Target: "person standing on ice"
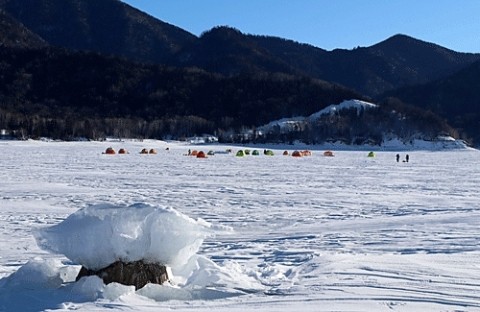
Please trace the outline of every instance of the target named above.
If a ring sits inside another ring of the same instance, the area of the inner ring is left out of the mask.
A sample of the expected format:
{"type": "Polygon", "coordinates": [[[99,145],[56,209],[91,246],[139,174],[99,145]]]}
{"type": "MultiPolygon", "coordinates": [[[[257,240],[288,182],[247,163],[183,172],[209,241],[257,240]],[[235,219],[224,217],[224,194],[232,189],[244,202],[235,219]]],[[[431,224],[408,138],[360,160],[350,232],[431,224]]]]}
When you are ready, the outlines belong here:
{"type": "Polygon", "coordinates": [[[400,159],[400,155],[398,154],[396,154],[396,160],[398,163],[400,159]]]}
{"type": "Polygon", "coordinates": [[[409,156],[407,153],[405,160],[408,164],[409,161],[409,156]]]}

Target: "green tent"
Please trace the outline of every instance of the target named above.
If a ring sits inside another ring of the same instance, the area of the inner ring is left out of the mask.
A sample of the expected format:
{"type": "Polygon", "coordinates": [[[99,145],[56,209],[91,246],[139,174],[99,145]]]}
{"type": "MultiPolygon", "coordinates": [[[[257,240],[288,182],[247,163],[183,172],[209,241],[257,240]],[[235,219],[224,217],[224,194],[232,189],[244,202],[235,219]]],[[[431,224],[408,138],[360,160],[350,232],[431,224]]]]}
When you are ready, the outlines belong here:
{"type": "Polygon", "coordinates": [[[372,151],[368,153],[368,157],[375,157],[375,153],[372,151]]]}
{"type": "Polygon", "coordinates": [[[243,150],[239,150],[236,154],[237,157],[243,157],[244,155],[244,154],[243,150]]]}
{"type": "Polygon", "coordinates": [[[256,156],[260,155],[259,154],[258,150],[253,150],[252,155],[256,156]]]}

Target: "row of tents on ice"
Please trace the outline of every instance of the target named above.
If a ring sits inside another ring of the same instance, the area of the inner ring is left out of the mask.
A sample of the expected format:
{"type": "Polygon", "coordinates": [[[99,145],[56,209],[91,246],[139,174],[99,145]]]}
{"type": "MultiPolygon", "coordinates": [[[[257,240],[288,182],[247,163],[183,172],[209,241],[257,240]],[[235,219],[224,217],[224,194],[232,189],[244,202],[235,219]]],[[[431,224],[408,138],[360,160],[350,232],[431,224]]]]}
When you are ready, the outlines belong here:
{"type": "MultiPolygon", "coordinates": [[[[194,151],[189,150],[187,156],[193,156],[199,158],[206,158],[207,155],[212,156],[216,153],[211,150],[207,153],[202,151],[192,150],[194,151]]],[[[243,157],[249,155],[257,156],[261,153],[257,150],[252,150],[247,149],[243,150],[238,150],[236,154],[237,157],[243,157]]],[[[312,152],[308,150],[300,151],[296,150],[291,153],[291,157],[300,157],[311,156],[312,152]]],[[[140,151],[140,154],[157,154],[157,150],[153,148],[150,149],[144,148],[140,151]]],[[[104,154],[113,155],[117,153],[112,147],[108,147],[104,153],[104,154]]],[[[269,156],[274,156],[274,152],[272,150],[266,149],[263,152],[264,155],[269,156]]],[[[323,153],[324,156],[329,157],[333,157],[335,156],[333,152],[328,150],[323,153]]],[[[127,150],[123,148],[118,150],[118,154],[130,154],[127,150]]],[[[375,153],[370,151],[366,157],[375,157],[375,153]]],[[[286,149],[282,155],[285,156],[289,156],[290,154],[286,149]]],[[[228,149],[225,153],[232,153],[232,150],[228,149]]]]}
{"type": "MultiPolygon", "coordinates": [[[[249,155],[257,156],[261,154],[258,152],[260,151],[256,150],[251,151],[247,149],[245,150],[241,150],[237,151],[236,156],[239,157],[243,157],[249,155]]],[[[312,154],[310,150],[298,151],[297,150],[293,152],[292,151],[291,156],[296,157],[311,156],[312,154]]],[[[274,152],[271,150],[265,149],[263,152],[264,155],[269,156],[274,156],[274,152]]],[[[284,156],[288,156],[291,154],[287,151],[284,151],[282,155],[284,156]]]]}
{"type": "MultiPolygon", "coordinates": [[[[311,156],[312,152],[308,150],[301,151],[295,150],[290,155],[289,151],[285,150],[282,154],[283,156],[302,157],[311,156]]],[[[261,153],[257,150],[252,150],[246,149],[244,150],[238,150],[235,155],[238,157],[242,157],[250,155],[257,156],[261,153]]],[[[210,151],[206,154],[202,151],[195,151],[197,150],[190,151],[189,149],[188,156],[195,156],[198,158],[206,158],[206,155],[215,155],[215,151],[210,151]]],[[[328,150],[323,153],[323,156],[328,157],[335,157],[334,151],[328,150]]],[[[269,156],[274,156],[274,152],[271,150],[265,149],[263,152],[264,155],[269,156]]],[[[366,157],[375,157],[375,152],[369,152],[366,157]]],[[[225,153],[232,153],[232,150],[228,149],[225,153]]]]}
{"type": "MultiPolygon", "coordinates": [[[[261,155],[259,154],[261,153],[257,150],[250,151],[249,149],[244,149],[246,150],[241,150],[237,151],[236,156],[238,157],[242,157],[250,155],[257,156],[261,155]]],[[[271,150],[267,150],[267,149],[263,151],[263,154],[267,156],[274,156],[274,152],[271,150]]]]}
{"type": "MultiPolygon", "coordinates": [[[[207,153],[206,154],[202,151],[193,150],[193,151],[189,150],[187,155],[185,156],[191,156],[199,158],[205,158],[208,156],[207,155],[212,156],[216,154],[214,153],[230,154],[234,152],[230,149],[225,150],[227,151],[221,152],[215,152],[211,150],[207,153]]],[[[257,149],[252,151],[248,149],[244,149],[246,150],[239,150],[234,154],[238,157],[242,157],[250,155],[256,156],[260,155],[260,153],[257,149]]],[[[264,150],[263,154],[267,156],[273,156],[274,152],[271,150],[264,150]]]]}
{"type": "Polygon", "coordinates": [[[210,151],[206,153],[202,151],[192,150],[194,151],[189,150],[187,156],[191,156],[199,158],[207,158],[207,155],[212,156],[216,153],[215,152],[211,150],[210,151]]]}
{"type": "MultiPolygon", "coordinates": [[[[189,150],[187,155],[185,156],[193,156],[199,158],[205,158],[206,156],[207,155],[212,156],[216,154],[214,153],[230,154],[234,152],[230,149],[225,150],[227,151],[221,152],[215,152],[211,150],[207,153],[206,154],[202,151],[193,150],[193,151],[189,150]]],[[[249,151],[251,150],[247,149],[245,150],[241,150],[237,151],[235,155],[238,157],[243,157],[247,155],[252,155],[256,156],[260,155],[259,151],[257,150],[249,151]]],[[[273,151],[269,150],[264,150],[264,154],[270,156],[274,156],[273,151]]]]}
{"type": "MultiPolygon", "coordinates": [[[[150,149],[144,148],[138,153],[143,154],[157,154],[157,150],[153,148],[150,149]]],[[[110,147],[108,147],[103,154],[112,155],[113,155],[117,154],[117,153],[114,148],[110,147]]],[[[125,148],[121,148],[118,150],[118,154],[125,154],[129,154],[129,153],[125,148]]]]}

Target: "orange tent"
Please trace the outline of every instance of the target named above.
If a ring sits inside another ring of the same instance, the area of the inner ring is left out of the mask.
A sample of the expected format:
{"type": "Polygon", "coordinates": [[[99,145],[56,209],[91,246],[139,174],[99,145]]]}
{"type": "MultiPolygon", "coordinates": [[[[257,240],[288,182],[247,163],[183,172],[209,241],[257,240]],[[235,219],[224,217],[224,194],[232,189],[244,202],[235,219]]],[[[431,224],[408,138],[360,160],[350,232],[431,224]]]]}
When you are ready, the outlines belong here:
{"type": "Polygon", "coordinates": [[[307,150],[305,150],[301,152],[302,156],[311,156],[312,155],[311,151],[307,150]]]}
{"type": "Polygon", "coordinates": [[[324,152],[324,156],[331,157],[335,156],[334,155],[334,153],[332,151],[328,150],[324,152]]]}
{"type": "Polygon", "coordinates": [[[203,151],[201,151],[197,153],[196,157],[199,158],[207,158],[207,157],[203,151]]]}
{"type": "Polygon", "coordinates": [[[293,157],[302,157],[302,153],[301,153],[298,151],[294,151],[292,154],[293,157]]]}
{"type": "Polygon", "coordinates": [[[141,154],[148,154],[148,150],[145,148],[143,148],[140,153],[141,154]]]}
{"type": "Polygon", "coordinates": [[[193,156],[197,156],[198,152],[197,150],[193,150],[190,155],[193,156]]]}
{"type": "Polygon", "coordinates": [[[107,154],[111,155],[116,154],[115,150],[111,147],[108,147],[105,152],[105,154],[107,154]]]}
{"type": "Polygon", "coordinates": [[[288,156],[289,154],[289,152],[285,150],[283,153],[284,156],[288,156]]]}
{"type": "Polygon", "coordinates": [[[127,154],[128,153],[126,149],[122,148],[118,151],[118,154],[127,154]]]}
{"type": "Polygon", "coordinates": [[[149,150],[149,154],[157,154],[157,153],[156,149],[153,149],[153,148],[149,150]]]}

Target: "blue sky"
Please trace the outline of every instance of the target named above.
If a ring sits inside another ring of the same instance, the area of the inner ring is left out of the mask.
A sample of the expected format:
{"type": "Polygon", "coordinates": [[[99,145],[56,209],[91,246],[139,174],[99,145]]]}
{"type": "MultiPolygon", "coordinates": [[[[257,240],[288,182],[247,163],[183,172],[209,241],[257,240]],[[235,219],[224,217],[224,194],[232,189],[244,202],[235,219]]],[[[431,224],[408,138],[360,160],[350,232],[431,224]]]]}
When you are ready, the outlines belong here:
{"type": "Polygon", "coordinates": [[[480,53],[480,0],[122,0],[125,2],[165,22],[172,24],[197,35],[215,26],[226,25],[237,28],[244,33],[275,36],[310,44],[328,50],[339,48],[351,49],[358,46],[369,46],[384,40],[395,34],[401,33],[426,41],[435,43],[456,51],[480,53]]]}

